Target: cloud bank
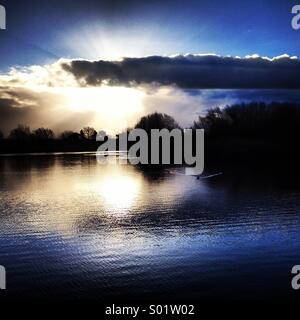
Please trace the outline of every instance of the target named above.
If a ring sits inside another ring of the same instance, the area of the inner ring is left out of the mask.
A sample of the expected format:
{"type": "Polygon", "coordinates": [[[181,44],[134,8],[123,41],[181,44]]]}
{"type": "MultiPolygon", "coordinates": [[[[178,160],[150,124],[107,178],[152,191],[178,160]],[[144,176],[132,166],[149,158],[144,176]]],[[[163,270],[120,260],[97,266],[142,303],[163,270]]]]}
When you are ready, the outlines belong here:
{"type": "Polygon", "coordinates": [[[61,59],[52,64],[33,66],[25,68],[12,68],[8,73],[0,74],[0,130],[6,134],[20,123],[30,125],[33,129],[42,126],[49,127],[58,132],[65,130],[78,130],[85,125],[91,125],[98,129],[106,128],[111,119],[119,128],[123,120],[130,126],[140,117],[155,111],[168,113],[174,117],[183,125],[189,125],[197,118],[198,114],[209,108],[235,103],[257,101],[300,102],[300,90],[289,89],[300,89],[300,61],[295,57],[283,56],[272,58],[264,58],[256,55],[243,58],[233,57],[223,57],[212,55],[192,55],[164,57],[125,58],[121,61],[97,61],[61,59]],[[110,88],[117,91],[106,90],[110,88]]]}
{"type": "Polygon", "coordinates": [[[300,61],[296,57],[292,57],[285,55],[273,58],[261,57],[257,55],[247,56],[245,58],[235,57],[224,57],[212,54],[208,55],[190,55],[179,55],[171,57],[155,56],[140,58],[125,58],[120,61],[99,61],[75,60],[62,64],[63,69],[69,73],[73,74],[81,85],[96,86],[104,84],[118,86],[122,85],[130,86],[156,84],[161,85],[175,85],[181,88],[200,89],[273,89],[277,88],[284,89],[300,89],[300,61]]]}

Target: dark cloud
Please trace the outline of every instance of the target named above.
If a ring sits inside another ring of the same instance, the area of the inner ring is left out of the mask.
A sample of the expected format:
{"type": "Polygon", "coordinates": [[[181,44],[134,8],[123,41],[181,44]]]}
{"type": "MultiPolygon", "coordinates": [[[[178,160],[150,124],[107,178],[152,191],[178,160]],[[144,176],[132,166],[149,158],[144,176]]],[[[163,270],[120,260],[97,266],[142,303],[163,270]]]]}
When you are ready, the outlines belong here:
{"type": "Polygon", "coordinates": [[[32,119],[35,115],[35,111],[34,109],[30,107],[24,108],[19,107],[19,105],[18,101],[12,98],[0,98],[0,128],[4,133],[8,134],[9,131],[15,126],[19,123],[23,123],[30,124],[32,121],[32,119]]]}
{"type": "Polygon", "coordinates": [[[50,127],[57,132],[65,130],[75,130],[90,122],[95,116],[93,112],[89,111],[83,112],[79,114],[70,111],[66,108],[63,112],[59,106],[61,103],[61,97],[47,92],[35,92],[27,88],[21,87],[12,87],[0,86],[0,130],[6,135],[8,135],[11,129],[15,128],[18,124],[22,124],[30,126],[33,129],[40,127],[50,127]],[[59,116],[56,115],[60,112],[59,116]]]}
{"type": "Polygon", "coordinates": [[[76,60],[63,64],[63,68],[67,71],[73,74],[82,85],[100,85],[104,83],[111,85],[139,85],[148,84],[175,85],[181,88],[195,88],[211,89],[216,88],[225,89],[229,88],[234,89],[248,89],[252,88],[261,89],[275,88],[290,89],[300,89],[300,60],[286,56],[279,57],[274,59],[269,59],[257,57],[253,58],[245,58],[223,57],[211,55],[200,56],[196,55],[182,56],[170,57],[155,56],[140,58],[125,58],[121,61],[98,61],[76,60]]]}

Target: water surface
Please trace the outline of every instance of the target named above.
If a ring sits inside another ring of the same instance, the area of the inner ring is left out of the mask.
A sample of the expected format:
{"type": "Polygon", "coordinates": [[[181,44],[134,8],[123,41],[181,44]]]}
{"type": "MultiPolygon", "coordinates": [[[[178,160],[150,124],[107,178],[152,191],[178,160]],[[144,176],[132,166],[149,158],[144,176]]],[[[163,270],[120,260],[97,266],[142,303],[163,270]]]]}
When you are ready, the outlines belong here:
{"type": "Polygon", "coordinates": [[[110,164],[98,165],[93,154],[51,155],[0,158],[0,264],[7,268],[7,284],[6,297],[73,298],[100,299],[130,297],[142,299],[156,298],[167,299],[213,299],[217,298],[246,299],[261,299],[277,297],[297,297],[297,293],[291,289],[291,267],[300,263],[300,190],[297,185],[268,178],[264,181],[228,174],[214,179],[200,180],[170,171],[146,173],[135,167],[110,164]]]}

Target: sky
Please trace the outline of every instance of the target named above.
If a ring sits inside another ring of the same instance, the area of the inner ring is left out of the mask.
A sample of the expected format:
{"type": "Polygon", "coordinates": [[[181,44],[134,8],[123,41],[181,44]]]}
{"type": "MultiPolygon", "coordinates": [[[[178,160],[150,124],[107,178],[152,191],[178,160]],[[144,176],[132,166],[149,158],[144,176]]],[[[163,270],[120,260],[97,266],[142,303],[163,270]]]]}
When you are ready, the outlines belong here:
{"type": "Polygon", "coordinates": [[[300,32],[291,28],[292,10],[296,0],[246,0],[242,1],[232,0],[223,1],[211,0],[162,1],[112,0],[50,0],[0,0],[0,4],[5,6],[7,15],[7,29],[0,32],[0,129],[6,133],[18,123],[25,122],[33,127],[42,126],[51,126],[57,131],[79,129],[82,125],[107,126],[116,131],[118,126],[130,126],[142,115],[154,111],[168,112],[175,117],[180,118],[185,125],[192,122],[198,113],[209,107],[256,99],[267,100],[287,100],[298,101],[300,84],[299,76],[300,32]]]}

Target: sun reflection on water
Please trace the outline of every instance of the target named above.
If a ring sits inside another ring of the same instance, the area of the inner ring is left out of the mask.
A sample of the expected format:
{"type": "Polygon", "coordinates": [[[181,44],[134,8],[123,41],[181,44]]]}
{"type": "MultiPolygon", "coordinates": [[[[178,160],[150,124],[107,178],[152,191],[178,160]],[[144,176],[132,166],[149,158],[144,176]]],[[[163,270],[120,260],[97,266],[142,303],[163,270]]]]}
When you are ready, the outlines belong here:
{"type": "Polygon", "coordinates": [[[112,212],[116,214],[126,212],[132,208],[136,203],[138,199],[141,195],[142,185],[142,177],[129,171],[122,170],[116,165],[113,170],[109,172],[109,174],[105,171],[95,177],[91,182],[89,179],[88,184],[83,183],[82,186],[83,188],[88,190],[93,197],[98,198],[101,202],[106,212],[112,212]]]}
{"type": "Polygon", "coordinates": [[[96,189],[99,191],[99,195],[103,198],[105,205],[108,209],[130,209],[134,205],[135,201],[140,193],[141,187],[141,181],[134,177],[123,175],[118,175],[105,179],[95,184],[96,189]]]}

